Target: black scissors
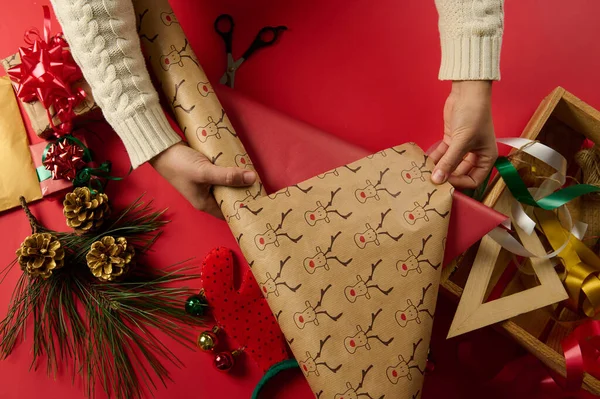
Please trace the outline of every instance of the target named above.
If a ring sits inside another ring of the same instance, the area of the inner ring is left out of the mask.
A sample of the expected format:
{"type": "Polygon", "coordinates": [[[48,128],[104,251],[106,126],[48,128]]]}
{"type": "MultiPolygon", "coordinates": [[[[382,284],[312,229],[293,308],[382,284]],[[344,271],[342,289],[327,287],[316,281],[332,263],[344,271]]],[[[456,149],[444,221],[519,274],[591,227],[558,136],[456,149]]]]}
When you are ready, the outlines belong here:
{"type": "Polygon", "coordinates": [[[272,26],[262,27],[249,47],[238,60],[233,60],[232,49],[232,41],[234,26],[233,18],[227,14],[222,14],[215,19],[214,26],[214,30],[224,39],[227,56],[227,69],[220,81],[221,84],[225,84],[233,89],[234,85],[236,69],[237,70],[245,60],[249,58],[256,50],[273,45],[277,40],[282,31],[288,30],[286,26],[280,26],[274,27],[272,26]]]}

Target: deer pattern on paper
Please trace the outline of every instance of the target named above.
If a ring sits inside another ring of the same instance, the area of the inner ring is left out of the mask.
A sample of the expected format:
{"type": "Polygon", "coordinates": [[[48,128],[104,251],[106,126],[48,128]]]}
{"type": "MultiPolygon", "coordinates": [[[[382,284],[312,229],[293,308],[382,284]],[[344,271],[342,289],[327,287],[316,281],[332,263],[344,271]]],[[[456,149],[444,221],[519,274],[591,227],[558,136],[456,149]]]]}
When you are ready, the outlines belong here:
{"type": "Polygon", "coordinates": [[[352,335],[348,336],[344,339],[344,346],[347,352],[351,354],[357,353],[360,348],[364,348],[367,350],[371,350],[371,342],[376,340],[384,346],[388,346],[394,340],[394,336],[386,340],[380,337],[379,334],[375,334],[374,327],[376,320],[383,310],[381,308],[376,312],[371,314],[371,322],[365,330],[361,325],[357,325],[356,328],[357,332],[352,335]]]}
{"type": "Polygon", "coordinates": [[[136,26],[138,35],[139,35],[140,39],[144,39],[151,43],[155,41],[159,34],[155,34],[151,36],[147,36],[149,35],[143,31],[143,24],[144,18],[148,12],[150,10],[147,8],[137,15],[137,22],[136,26]]]}
{"type": "Polygon", "coordinates": [[[336,315],[331,315],[326,309],[326,307],[323,303],[324,297],[327,292],[332,286],[330,283],[328,286],[321,290],[318,302],[313,306],[309,300],[304,303],[306,308],[299,312],[294,313],[293,318],[298,329],[304,329],[307,324],[313,324],[317,327],[319,324],[319,315],[323,314],[333,321],[337,321],[343,314],[343,312],[336,315]]]}
{"type": "Polygon", "coordinates": [[[387,289],[383,289],[379,284],[373,282],[374,274],[377,267],[382,261],[382,259],[380,259],[371,265],[371,271],[367,279],[365,281],[360,274],[356,276],[358,281],[356,284],[345,287],[344,294],[347,300],[351,303],[356,302],[359,298],[363,297],[366,299],[371,299],[371,292],[375,290],[386,296],[393,291],[394,287],[391,287],[387,289]]]}
{"type": "MultiPolygon", "coordinates": [[[[355,162],[325,172],[266,196],[259,181],[249,188],[213,188],[224,215],[297,359],[307,367],[302,369],[317,399],[418,398],[423,375],[443,255],[442,250],[449,219],[452,189],[449,183],[437,186],[429,182],[434,163],[412,142],[381,151],[355,162]],[[301,329],[295,324],[294,313],[314,310],[318,324],[311,322],[301,329]],[[355,354],[350,353],[344,344],[355,338],[355,354]],[[313,226],[306,219],[308,211],[314,214],[313,226]],[[408,273],[402,278],[402,265],[406,263],[408,273]],[[405,313],[406,325],[402,326],[402,311],[405,313]],[[411,259],[416,265],[398,261],[411,259]],[[311,273],[310,261],[313,261],[315,272],[311,273]],[[354,289],[355,302],[350,290],[354,289]]],[[[191,146],[222,167],[255,168],[186,39],[175,15],[165,0],[158,1],[149,9],[147,1],[134,0],[141,42],[166,95],[165,97],[191,146]]]]}
{"type": "MultiPolygon", "coordinates": [[[[402,354],[398,354],[398,362],[390,366],[386,370],[386,375],[389,381],[393,384],[398,384],[400,380],[405,379],[412,382],[414,369],[421,375],[423,375],[425,371],[425,367],[421,368],[417,363],[415,356],[417,349],[424,339],[420,339],[412,345],[412,353],[409,358],[405,359],[402,354]]],[[[418,391],[416,395],[418,396],[418,391]]]]}
{"type": "Polygon", "coordinates": [[[309,374],[313,372],[316,376],[320,376],[320,370],[324,367],[333,373],[337,373],[337,371],[343,366],[340,364],[334,367],[328,364],[326,360],[322,358],[323,350],[325,345],[331,337],[329,334],[325,339],[320,340],[319,344],[319,348],[318,352],[313,356],[310,351],[307,351],[305,359],[298,362],[301,369],[305,376],[311,375],[309,374]]]}
{"type": "Polygon", "coordinates": [[[175,85],[174,93],[173,97],[171,101],[171,106],[174,111],[178,109],[188,114],[194,110],[195,106],[196,105],[185,106],[181,104],[178,98],[179,91],[181,87],[185,82],[185,78],[175,85]]]}
{"type": "MultiPolygon", "coordinates": [[[[404,277],[408,276],[411,272],[422,273],[421,265],[426,264],[433,268],[433,269],[437,270],[441,264],[441,262],[434,264],[428,259],[424,256],[425,247],[428,241],[433,237],[432,233],[425,238],[422,239],[421,248],[419,252],[415,255],[412,249],[408,249],[408,257],[400,260],[396,264],[396,268],[400,273],[400,275],[404,277]]],[[[443,241],[442,245],[445,243],[443,241]]]]}
{"type": "Polygon", "coordinates": [[[433,320],[433,314],[430,310],[425,307],[425,297],[428,290],[432,287],[432,283],[429,283],[427,286],[422,288],[422,296],[417,305],[414,305],[411,299],[407,299],[407,307],[399,310],[395,313],[395,317],[396,321],[400,327],[404,328],[411,323],[414,322],[417,324],[421,324],[422,320],[421,317],[421,313],[428,315],[433,320]]]}
{"type": "Polygon", "coordinates": [[[301,235],[294,237],[290,236],[284,229],[284,222],[286,218],[292,211],[292,209],[289,209],[281,214],[281,220],[279,224],[276,228],[273,228],[271,224],[267,223],[265,232],[261,234],[257,234],[254,238],[255,245],[259,250],[264,251],[268,246],[272,244],[276,247],[280,247],[280,237],[284,237],[291,241],[291,242],[296,243],[302,239],[303,235],[301,235]]]}
{"type": "Polygon", "coordinates": [[[335,177],[339,177],[340,175],[340,171],[343,171],[342,172],[346,170],[354,174],[355,174],[363,167],[361,166],[357,166],[353,167],[349,165],[344,165],[343,167],[337,168],[334,169],[324,173],[317,175],[317,178],[321,179],[325,179],[329,176],[335,177]]]}
{"type": "Polygon", "coordinates": [[[424,183],[426,178],[425,175],[429,174],[430,176],[431,171],[426,168],[428,158],[427,155],[424,155],[424,159],[422,165],[417,165],[417,163],[412,160],[410,169],[402,170],[402,178],[406,184],[410,184],[417,179],[424,183]]]}
{"type": "Polygon", "coordinates": [[[170,26],[173,24],[179,24],[179,22],[174,12],[162,12],[160,15],[161,22],[166,26],[170,26]]]}
{"type": "Polygon", "coordinates": [[[433,207],[430,207],[431,197],[438,191],[435,189],[428,193],[426,202],[421,206],[418,202],[414,202],[414,208],[404,212],[404,218],[409,225],[413,225],[420,220],[427,222],[431,219],[428,217],[427,212],[431,212],[435,213],[442,218],[444,218],[449,215],[450,211],[449,210],[443,213],[433,207]]]}
{"type": "Polygon", "coordinates": [[[169,53],[165,54],[160,57],[160,64],[163,69],[167,71],[174,66],[184,67],[184,59],[188,59],[192,61],[196,66],[200,66],[193,52],[188,49],[189,44],[186,38],[182,47],[178,49],[175,45],[171,45],[169,53]]]}
{"type": "Polygon", "coordinates": [[[397,242],[403,235],[403,233],[396,235],[391,234],[390,232],[386,230],[384,232],[384,222],[386,218],[390,213],[393,209],[388,209],[380,214],[380,221],[378,225],[374,228],[371,227],[371,224],[365,223],[366,229],[355,234],[354,237],[355,244],[361,249],[363,249],[367,246],[372,243],[376,245],[376,246],[380,246],[379,236],[386,236],[397,242]]]}
{"type": "MultiPolygon", "coordinates": [[[[252,205],[252,201],[256,199],[261,195],[262,191],[262,185],[260,183],[256,193],[252,193],[251,189],[246,190],[246,196],[243,198],[234,202],[233,205],[233,211],[226,216],[226,220],[230,222],[232,218],[240,220],[242,212],[245,211],[249,212],[254,215],[258,215],[262,210],[263,208],[254,209],[252,205]]],[[[220,206],[222,213],[223,211],[223,201],[221,201],[220,206]]]]}
{"type": "Polygon", "coordinates": [[[368,159],[344,166],[264,197],[250,198],[250,210],[263,209],[259,215],[244,211],[241,219],[232,218],[237,235],[252,236],[253,240],[240,239],[241,250],[254,261],[252,269],[284,332],[316,396],[323,398],[411,397],[420,390],[425,361],[420,354],[426,351],[429,340],[428,332],[413,337],[413,331],[428,331],[432,324],[437,292],[437,277],[441,269],[442,251],[450,207],[450,187],[432,185],[429,180],[432,162],[412,145],[404,145],[379,153],[368,159]],[[355,380],[339,377],[352,374],[352,370],[360,371],[355,380]],[[280,254],[283,261],[271,262],[273,254],[280,254]],[[385,364],[372,360],[385,357],[385,364]],[[411,174],[412,180],[407,181],[406,171],[411,174]],[[404,391],[405,396],[390,393],[404,391]],[[346,356],[356,359],[349,363],[346,356]]]}
{"type": "MultiPolygon", "coordinates": [[[[442,258],[441,244],[445,237],[451,203],[451,185],[434,186],[429,178],[434,165],[415,144],[404,144],[334,169],[266,196],[258,180],[252,187],[227,189],[215,187],[215,196],[259,284],[297,359],[306,366],[305,374],[315,395],[324,399],[356,399],[409,398],[420,389],[422,374],[409,366],[421,365],[421,349],[428,346],[442,258]],[[394,384],[386,374],[388,367],[399,367],[401,354],[406,361],[412,380],[406,377],[394,384]],[[403,279],[397,262],[413,255],[421,272],[414,269],[403,279]],[[399,312],[413,304],[418,316],[403,327],[398,322],[399,312]],[[422,339],[411,363],[411,346],[422,339]],[[297,312],[303,316],[305,322],[300,322],[297,312]]],[[[197,59],[187,41],[169,34],[181,28],[170,7],[156,6],[144,17],[142,33],[150,32],[142,42],[151,57],[151,62],[175,114],[191,145],[220,166],[254,169],[253,164],[219,102],[209,81],[201,69],[193,83],[183,71],[198,68],[197,59]],[[155,34],[160,38],[173,37],[170,43],[150,42],[155,34]]]]}
{"type": "Polygon", "coordinates": [[[313,186],[309,186],[305,188],[301,187],[299,184],[295,184],[297,185],[290,186],[277,192],[273,194],[268,195],[267,197],[271,199],[275,199],[280,196],[284,196],[289,198],[292,194],[293,190],[291,189],[296,189],[305,194],[306,194],[312,190],[313,186]]]}
{"type": "Polygon", "coordinates": [[[203,82],[198,82],[197,87],[198,93],[203,97],[207,97],[212,94],[214,95],[215,93],[213,88],[210,82],[206,81],[201,81],[203,82]]]}
{"type": "Polygon", "coordinates": [[[344,392],[338,393],[334,396],[334,399],[347,399],[345,398],[353,399],[363,397],[370,399],[384,399],[385,395],[377,396],[371,396],[370,390],[366,390],[365,379],[368,373],[373,369],[373,365],[369,365],[366,369],[361,370],[361,377],[359,382],[355,384],[348,382],[346,384],[346,389],[344,392]]]}
{"type": "Polygon", "coordinates": [[[342,233],[340,230],[336,234],[331,236],[329,246],[324,252],[318,245],[316,248],[316,254],[313,255],[304,259],[304,267],[307,273],[312,274],[321,268],[326,271],[330,270],[331,261],[332,261],[345,267],[351,263],[353,259],[351,258],[343,260],[338,257],[333,250],[334,244],[336,240],[342,233]]]}
{"type": "Polygon", "coordinates": [[[264,296],[268,298],[269,295],[272,294],[276,296],[280,296],[279,286],[283,286],[292,292],[296,292],[300,288],[302,284],[301,283],[294,286],[290,286],[287,281],[283,281],[282,276],[283,269],[286,263],[291,259],[290,255],[286,259],[279,262],[279,269],[277,273],[274,277],[268,272],[266,274],[266,278],[263,282],[259,283],[260,288],[264,296]]]}
{"type": "Polygon", "coordinates": [[[229,123],[225,122],[226,116],[225,112],[222,108],[221,115],[216,122],[212,116],[208,116],[206,124],[197,128],[196,132],[196,136],[199,141],[203,143],[213,137],[218,140],[222,139],[222,134],[224,131],[227,132],[234,137],[237,137],[237,133],[229,128],[229,123]]]}
{"type": "Polygon", "coordinates": [[[384,192],[388,194],[393,198],[397,198],[401,193],[400,191],[393,193],[386,188],[382,186],[383,176],[390,170],[387,168],[379,173],[379,178],[375,184],[371,184],[371,180],[366,180],[366,187],[355,190],[355,196],[359,203],[366,203],[369,199],[373,199],[379,202],[380,198],[379,192],[384,192]]]}
{"type": "Polygon", "coordinates": [[[329,202],[324,206],[321,201],[316,201],[317,208],[305,211],[304,215],[306,223],[310,226],[315,226],[321,221],[328,223],[330,223],[330,218],[336,215],[343,219],[348,219],[352,215],[352,211],[344,214],[336,209],[332,209],[334,201],[335,196],[341,191],[341,188],[337,188],[336,190],[331,191],[330,196],[329,202]]]}

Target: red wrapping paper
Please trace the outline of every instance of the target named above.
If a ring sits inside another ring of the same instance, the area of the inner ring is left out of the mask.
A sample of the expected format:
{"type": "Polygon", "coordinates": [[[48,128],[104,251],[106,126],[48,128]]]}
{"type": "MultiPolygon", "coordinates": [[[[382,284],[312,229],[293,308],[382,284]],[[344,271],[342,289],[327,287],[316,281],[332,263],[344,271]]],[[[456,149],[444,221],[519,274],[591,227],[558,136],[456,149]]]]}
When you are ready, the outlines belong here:
{"type": "MultiPolygon", "coordinates": [[[[357,160],[371,153],[365,149],[353,145],[303,122],[296,120],[245,97],[239,93],[224,86],[219,86],[214,88],[243,142],[250,158],[258,171],[268,192],[274,192],[288,186],[293,185],[338,166],[357,160]]],[[[455,191],[443,265],[445,265],[465,251],[487,233],[507,218],[505,216],[460,193],[455,191]]]]}

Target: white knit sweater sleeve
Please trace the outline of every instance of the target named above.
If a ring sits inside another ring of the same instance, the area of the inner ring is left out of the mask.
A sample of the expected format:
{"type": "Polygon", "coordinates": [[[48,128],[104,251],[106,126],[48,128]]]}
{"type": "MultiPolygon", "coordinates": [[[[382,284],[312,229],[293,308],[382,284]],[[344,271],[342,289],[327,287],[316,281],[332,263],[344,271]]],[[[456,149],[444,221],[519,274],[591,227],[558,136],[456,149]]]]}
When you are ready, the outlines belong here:
{"type": "Polygon", "coordinates": [[[174,144],[182,140],[170,126],[159,103],[158,95],[152,84],[145,64],[136,30],[136,20],[131,0],[51,0],[56,14],[75,60],[80,67],[86,80],[90,84],[94,98],[102,110],[105,117],[124,143],[134,168],[147,161],[174,144]]]}
{"type": "Polygon", "coordinates": [[[500,54],[503,30],[504,11],[503,6],[504,0],[435,0],[439,16],[439,26],[442,54],[439,78],[443,80],[500,80],[500,54]]]}

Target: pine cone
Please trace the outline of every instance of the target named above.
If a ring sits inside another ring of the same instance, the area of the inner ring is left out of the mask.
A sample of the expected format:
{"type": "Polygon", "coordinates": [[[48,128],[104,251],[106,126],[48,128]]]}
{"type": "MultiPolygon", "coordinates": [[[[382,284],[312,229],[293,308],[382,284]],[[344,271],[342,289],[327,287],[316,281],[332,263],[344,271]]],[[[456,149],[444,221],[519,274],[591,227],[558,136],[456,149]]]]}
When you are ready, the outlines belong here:
{"type": "Polygon", "coordinates": [[[135,251],[133,246],[127,243],[126,239],[122,237],[116,239],[111,236],[104,236],[101,240],[94,242],[86,256],[87,263],[93,275],[103,281],[113,281],[126,274],[133,262],[135,251]]]}
{"type": "Polygon", "coordinates": [[[78,187],[72,192],[67,194],[63,203],[64,207],[63,212],[66,218],[67,225],[80,234],[98,229],[103,223],[105,218],[109,215],[110,211],[107,194],[99,193],[92,194],[88,187],[78,187]]]}
{"type": "Polygon", "coordinates": [[[60,241],[53,235],[49,233],[35,233],[25,239],[16,253],[18,257],[18,261],[22,269],[32,277],[41,277],[45,279],[49,278],[54,270],[59,269],[64,266],[64,260],[65,254],[64,249],[61,245],[60,241]]]}

